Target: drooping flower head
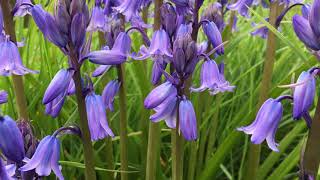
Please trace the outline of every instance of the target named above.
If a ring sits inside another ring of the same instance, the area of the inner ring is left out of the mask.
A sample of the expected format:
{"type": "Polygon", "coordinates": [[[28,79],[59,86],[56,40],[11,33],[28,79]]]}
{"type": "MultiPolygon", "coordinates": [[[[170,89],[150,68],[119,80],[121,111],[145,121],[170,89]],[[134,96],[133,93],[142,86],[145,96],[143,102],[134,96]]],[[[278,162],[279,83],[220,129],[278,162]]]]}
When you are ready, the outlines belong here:
{"type": "Polygon", "coordinates": [[[117,80],[113,80],[109,82],[105,87],[102,94],[102,97],[105,107],[111,111],[115,110],[114,109],[113,106],[114,99],[119,90],[121,83],[117,80]]]}
{"type": "Polygon", "coordinates": [[[238,11],[239,14],[244,17],[248,18],[250,17],[248,11],[248,7],[251,7],[252,3],[253,5],[253,0],[238,0],[237,2],[228,6],[228,9],[236,11],[238,11]]]}
{"type": "Polygon", "coordinates": [[[103,9],[101,7],[97,6],[95,6],[94,8],[93,6],[90,22],[87,28],[87,31],[91,32],[92,31],[99,31],[103,32],[107,30],[106,24],[106,20],[103,9]]]}
{"type": "Polygon", "coordinates": [[[1,42],[0,43],[0,75],[4,76],[8,76],[13,74],[18,75],[24,75],[30,73],[38,73],[25,67],[22,63],[22,62],[18,49],[17,45],[11,41],[7,39],[5,41],[1,42]]]}
{"type": "Polygon", "coordinates": [[[104,105],[102,97],[100,95],[96,95],[94,92],[90,92],[86,97],[85,99],[87,112],[88,122],[90,132],[92,141],[96,141],[100,139],[102,139],[108,136],[114,137],[114,135],[112,131],[109,127],[106,114],[105,105],[104,105]]]}
{"type": "Polygon", "coordinates": [[[217,65],[215,61],[208,58],[209,59],[205,60],[202,66],[200,74],[200,78],[201,84],[199,88],[191,88],[191,91],[196,92],[201,92],[207,89],[209,90],[210,94],[214,95],[220,92],[224,92],[227,91],[232,92],[235,87],[236,86],[231,86],[229,82],[225,80],[224,76],[223,63],[220,69],[218,65],[217,65]]]}
{"type": "Polygon", "coordinates": [[[51,171],[52,170],[59,179],[62,180],[64,179],[58,163],[60,156],[60,141],[54,136],[45,136],[40,142],[34,154],[31,159],[27,161],[25,165],[20,168],[21,171],[29,171],[35,169],[36,173],[40,176],[46,176],[50,175],[51,171]]]}
{"type": "Polygon", "coordinates": [[[197,138],[197,125],[196,116],[192,103],[184,97],[183,98],[179,104],[179,122],[180,126],[179,127],[181,132],[185,139],[189,141],[196,140],[197,138]]]}
{"type": "Polygon", "coordinates": [[[281,102],[280,103],[278,99],[273,99],[271,98],[266,101],[263,104],[260,108],[257,114],[255,121],[251,124],[249,126],[243,127],[238,128],[239,131],[243,131],[244,133],[252,135],[251,138],[251,142],[255,144],[261,144],[265,139],[270,149],[277,152],[279,151],[277,147],[278,145],[275,140],[275,135],[279,125],[279,123],[282,117],[283,109],[281,102]]]}
{"type": "Polygon", "coordinates": [[[306,72],[307,71],[305,71],[301,73],[298,79],[294,88],[294,92],[293,97],[294,97],[293,104],[293,118],[295,119],[299,119],[307,114],[314,101],[316,85],[315,74],[318,70],[313,69],[313,68],[306,72]]]}

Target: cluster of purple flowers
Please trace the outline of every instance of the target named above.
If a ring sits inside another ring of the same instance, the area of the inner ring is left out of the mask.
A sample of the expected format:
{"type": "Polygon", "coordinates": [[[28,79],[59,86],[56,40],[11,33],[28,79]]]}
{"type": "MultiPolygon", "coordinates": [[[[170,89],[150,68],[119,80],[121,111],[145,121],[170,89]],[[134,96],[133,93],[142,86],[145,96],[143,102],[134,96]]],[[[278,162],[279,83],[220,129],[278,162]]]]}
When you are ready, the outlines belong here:
{"type": "MultiPolygon", "coordinates": [[[[164,3],[161,8],[161,28],[154,32],[150,41],[143,29],[151,26],[143,22],[139,14],[143,8],[150,5],[151,0],[96,0],[91,15],[85,0],[57,0],[55,4],[55,11],[53,15],[49,13],[39,4],[34,5],[30,0],[18,0],[12,11],[15,16],[31,15],[36,24],[46,39],[59,48],[68,58],[69,67],[58,71],[46,89],[42,102],[45,106],[45,112],[54,118],[58,117],[67,98],[79,92],[76,83],[75,74],[79,74],[83,63],[87,60],[100,66],[92,73],[92,77],[100,76],[113,67],[128,62],[129,57],[135,60],[144,60],[149,58],[153,60],[152,76],[151,81],[156,86],[145,99],[144,104],[145,108],[156,111],[150,118],[154,123],[164,119],[169,128],[178,128],[186,140],[197,140],[197,126],[196,115],[192,103],[189,98],[189,91],[198,92],[208,90],[210,94],[214,95],[220,92],[233,91],[234,87],[224,78],[224,63],[217,64],[210,56],[219,56],[224,54],[224,48],[221,33],[225,26],[224,24],[222,7],[226,4],[213,3],[209,8],[205,10],[197,27],[192,27],[192,22],[188,21],[188,16],[192,15],[193,7],[192,2],[187,0],[172,0],[172,3],[164,3]],[[100,50],[90,51],[91,37],[86,38],[86,32],[92,33],[100,30],[104,35],[107,44],[100,50]],[[141,46],[139,52],[131,52],[131,42],[130,33],[133,29],[141,33],[145,45],[141,46]],[[200,75],[201,84],[199,88],[191,87],[187,84],[194,74],[195,68],[203,60],[200,75]],[[194,32],[201,27],[208,40],[197,45],[194,32]],[[131,23],[131,27],[125,31],[125,22],[131,23]],[[209,46],[214,48],[209,52],[209,46]],[[167,66],[171,70],[167,73],[167,66]],[[161,84],[161,77],[165,79],[161,84]]],[[[38,143],[32,143],[33,153],[26,158],[26,154],[23,137],[27,134],[25,130],[20,130],[15,122],[8,116],[0,117],[0,140],[0,148],[9,162],[13,161],[20,173],[14,173],[11,166],[5,171],[0,161],[0,177],[8,179],[12,176],[19,176],[25,172],[34,172],[39,176],[48,176],[53,171],[59,179],[64,179],[58,163],[60,152],[60,142],[57,137],[66,131],[81,135],[80,129],[73,127],[64,127],[59,129],[51,135],[45,137],[38,143]],[[10,141],[6,140],[8,134],[10,134],[10,141]]],[[[111,80],[105,87],[101,96],[95,93],[93,84],[89,76],[82,78],[80,92],[84,98],[86,107],[89,128],[92,142],[114,134],[108,124],[106,110],[114,111],[113,103],[122,83],[120,79],[111,80]]],[[[4,60],[0,65],[0,75],[7,75],[14,74],[21,75],[36,72],[25,68],[22,64],[17,45],[8,38],[3,29],[3,21],[0,17],[1,34],[0,49],[0,59],[4,60]]],[[[7,93],[0,91],[0,104],[7,102],[7,93]]],[[[204,1],[198,1],[198,10],[204,1]]]]}

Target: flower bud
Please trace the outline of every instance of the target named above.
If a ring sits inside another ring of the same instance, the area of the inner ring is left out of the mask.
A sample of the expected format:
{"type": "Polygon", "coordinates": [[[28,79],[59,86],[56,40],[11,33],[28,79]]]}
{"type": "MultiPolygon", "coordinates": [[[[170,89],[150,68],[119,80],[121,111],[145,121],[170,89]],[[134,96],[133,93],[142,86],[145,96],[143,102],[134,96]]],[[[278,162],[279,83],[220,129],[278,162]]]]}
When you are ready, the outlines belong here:
{"type": "Polygon", "coordinates": [[[21,133],[16,123],[12,118],[8,116],[3,116],[5,117],[0,117],[0,148],[2,152],[8,159],[17,163],[21,163],[25,156],[25,152],[22,134],[21,133]]]}
{"type": "Polygon", "coordinates": [[[197,138],[197,124],[195,112],[192,104],[190,100],[184,99],[179,104],[179,118],[180,130],[185,139],[189,141],[196,140],[197,138]]]}
{"type": "Polygon", "coordinates": [[[5,91],[1,90],[0,93],[0,104],[3,104],[7,102],[8,100],[8,93],[5,91]]]}
{"type": "Polygon", "coordinates": [[[68,69],[70,70],[61,69],[54,77],[50,83],[44,95],[43,100],[43,104],[47,104],[58,97],[59,95],[64,94],[65,94],[67,90],[73,75],[73,70],[68,69]]]}
{"type": "Polygon", "coordinates": [[[175,9],[172,5],[168,3],[164,3],[161,7],[161,22],[165,30],[169,35],[171,38],[174,34],[176,29],[177,23],[176,24],[177,16],[175,9]]]}
{"type": "MultiPolygon", "coordinates": [[[[312,49],[316,51],[320,50],[320,44],[316,35],[313,31],[308,20],[303,17],[299,15],[294,15],[292,19],[293,27],[295,32],[298,37],[307,47],[312,49]]],[[[312,17],[308,18],[311,19],[311,18],[312,17]]]]}

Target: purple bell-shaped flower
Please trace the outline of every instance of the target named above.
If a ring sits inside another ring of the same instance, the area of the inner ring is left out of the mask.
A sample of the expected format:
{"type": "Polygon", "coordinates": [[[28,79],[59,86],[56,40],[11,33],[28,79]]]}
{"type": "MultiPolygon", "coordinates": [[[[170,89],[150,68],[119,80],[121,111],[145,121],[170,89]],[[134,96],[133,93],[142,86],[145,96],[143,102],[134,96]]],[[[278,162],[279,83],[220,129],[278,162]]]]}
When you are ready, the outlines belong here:
{"type": "Polygon", "coordinates": [[[85,58],[85,59],[89,59],[92,63],[103,65],[117,65],[123,63],[127,60],[127,56],[128,56],[131,49],[131,40],[127,33],[123,32],[121,32],[116,39],[113,48],[110,50],[102,50],[90,52],[85,58]]]}
{"type": "Polygon", "coordinates": [[[0,93],[0,104],[3,104],[7,102],[8,100],[8,93],[5,91],[1,90],[0,93]]]}
{"type": "Polygon", "coordinates": [[[114,137],[114,135],[108,124],[107,119],[105,107],[101,96],[94,94],[94,92],[90,92],[86,97],[85,101],[86,103],[87,114],[89,127],[90,132],[91,136],[91,140],[94,141],[105,138],[105,137],[109,136],[114,137]]]}
{"type": "Polygon", "coordinates": [[[112,80],[114,81],[110,81],[105,87],[102,94],[102,98],[105,105],[105,107],[108,107],[106,108],[111,110],[109,111],[113,111],[114,110],[113,105],[114,99],[119,90],[121,83],[117,80],[112,80]]]}
{"type": "Polygon", "coordinates": [[[180,101],[179,106],[179,128],[182,133],[182,134],[186,140],[190,141],[198,139],[197,138],[197,126],[196,115],[192,104],[191,101],[188,100],[184,98],[184,99],[180,101]]]}
{"type": "Polygon", "coordinates": [[[281,102],[280,103],[277,99],[273,99],[271,98],[264,102],[264,103],[259,110],[255,120],[251,125],[245,127],[241,127],[237,129],[240,131],[243,131],[244,133],[252,135],[251,138],[251,142],[255,144],[260,144],[266,139],[268,145],[270,149],[277,152],[279,151],[277,147],[278,145],[275,140],[275,135],[279,125],[279,123],[282,117],[283,109],[281,102]]]}
{"type": "Polygon", "coordinates": [[[64,178],[61,171],[58,163],[60,156],[60,141],[54,136],[45,136],[40,142],[36,150],[36,151],[30,160],[25,160],[27,161],[25,165],[20,168],[21,171],[29,171],[35,169],[36,173],[40,176],[49,176],[52,170],[55,174],[60,180],[64,180],[64,178]]]}
{"type": "Polygon", "coordinates": [[[14,43],[8,40],[4,40],[6,41],[0,42],[0,75],[5,76],[12,75],[10,74],[20,75],[24,75],[30,73],[36,73],[38,72],[25,68],[27,67],[23,66],[21,58],[19,53],[18,48],[14,43]]]}

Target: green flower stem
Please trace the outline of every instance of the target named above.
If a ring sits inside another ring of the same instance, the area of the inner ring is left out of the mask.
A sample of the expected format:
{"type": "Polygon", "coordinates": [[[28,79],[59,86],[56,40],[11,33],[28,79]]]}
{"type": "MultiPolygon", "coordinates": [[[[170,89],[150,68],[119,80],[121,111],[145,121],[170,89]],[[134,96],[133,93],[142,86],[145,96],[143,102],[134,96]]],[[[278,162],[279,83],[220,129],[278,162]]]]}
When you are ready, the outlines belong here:
{"type": "MultiPolygon", "coordinates": [[[[113,148],[112,139],[111,137],[106,137],[104,141],[105,146],[104,149],[105,154],[104,155],[106,164],[106,168],[109,169],[114,170],[115,167],[114,164],[113,148]]],[[[114,172],[110,172],[112,171],[108,172],[105,172],[101,173],[102,176],[109,180],[115,179],[114,178],[114,172]]],[[[99,43],[101,47],[105,44],[105,42],[104,33],[100,32],[99,31],[98,37],[99,35],[99,43]]],[[[104,73],[102,79],[103,79],[106,77],[107,73],[104,73]]]]}
{"type": "Polygon", "coordinates": [[[76,95],[78,110],[80,121],[79,121],[82,134],[82,139],[84,152],[85,170],[85,176],[87,180],[94,180],[96,179],[96,175],[94,167],[94,156],[93,147],[91,141],[89,128],[88,124],[87,113],[85,102],[85,97],[82,92],[81,78],[81,74],[80,69],[81,65],[79,64],[78,63],[78,58],[76,54],[71,49],[71,55],[70,57],[72,61],[77,67],[75,67],[75,72],[73,76],[73,78],[75,85],[76,91],[76,95]]]}
{"type": "MultiPolygon", "coordinates": [[[[147,160],[147,156],[146,156],[148,148],[148,140],[149,118],[150,114],[149,110],[148,110],[143,107],[142,106],[141,115],[141,119],[139,123],[139,128],[142,131],[141,140],[140,156],[141,160],[141,179],[145,179],[146,178],[146,174],[147,164],[146,166],[147,160]]],[[[144,88],[141,88],[142,96],[142,105],[143,103],[143,98],[147,96],[150,90],[150,86],[146,85],[149,83],[146,84],[149,80],[147,76],[146,77],[147,71],[147,61],[142,61],[140,62],[136,62],[135,64],[137,69],[141,70],[143,72],[140,74],[138,74],[139,78],[139,86],[144,88]]],[[[143,9],[142,14],[142,18],[143,20],[147,25],[148,21],[148,14],[149,6],[148,6],[143,9]]],[[[147,31],[147,29],[144,30],[147,31]]]]}
{"type": "MultiPolygon", "coordinates": [[[[270,31],[268,33],[267,43],[266,56],[264,63],[264,67],[261,85],[260,92],[260,94],[257,108],[259,108],[268,97],[269,95],[269,90],[271,86],[271,81],[275,59],[276,47],[276,38],[275,34],[270,31]]],[[[248,153],[248,161],[245,174],[245,179],[250,180],[255,180],[257,176],[257,172],[259,167],[260,155],[261,147],[260,145],[250,144],[249,150],[248,153]]],[[[270,4],[269,23],[273,26],[275,26],[275,24],[280,7],[279,8],[278,2],[274,2],[270,4]]]]}
{"type": "MultiPolygon", "coordinates": [[[[150,121],[149,126],[148,145],[147,154],[146,175],[146,179],[150,180],[154,180],[156,179],[157,171],[156,172],[158,161],[159,163],[160,155],[160,124],[158,123],[154,123],[150,121]]],[[[161,28],[161,24],[160,7],[162,6],[163,0],[155,0],[154,2],[155,6],[154,11],[154,23],[153,27],[155,31],[161,28]]]]}
{"type": "Polygon", "coordinates": [[[309,134],[308,136],[306,145],[304,155],[302,160],[303,170],[304,173],[312,176],[316,179],[317,179],[317,173],[319,168],[320,158],[319,153],[320,155],[320,146],[319,142],[320,136],[320,95],[318,98],[318,102],[314,118],[312,122],[311,129],[309,130],[309,134]]]}
{"type": "Polygon", "coordinates": [[[127,106],[126,99],[125,80],[125,68],[124,64],[122,64],[117,66],[118,78],[121,83],[121,84],[119,92],[119,101],[120,121],[120,151],[121,171],[122,169],[121,176],[121,180],[127,180],[128,178],[128,174],[123,171],[128,171],[128,144],[127,125],[127,110],[126,112],[127,106]]]}
{"type": "MultiPolygon", "coordinates": [[[[26,96],[24,92],[24,87],[23,80],[22,76],[12,75],[13,87],[15,95],[17,108],[18,110],[18,119],[30,120],[29,119],[27,109],[27,103],[26,96]]],[[[4,23],[4,28],[6,33],[10,36],[10,40],[15,43],[16,43],[16,37],[13,20],[13,17],[10,11],[10,6],[9,1],[4,0],[0,0],[1,5],[3,13],[4,23]]]]}

